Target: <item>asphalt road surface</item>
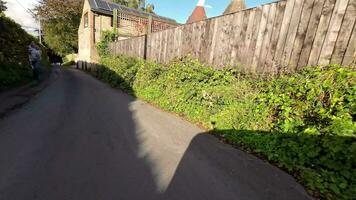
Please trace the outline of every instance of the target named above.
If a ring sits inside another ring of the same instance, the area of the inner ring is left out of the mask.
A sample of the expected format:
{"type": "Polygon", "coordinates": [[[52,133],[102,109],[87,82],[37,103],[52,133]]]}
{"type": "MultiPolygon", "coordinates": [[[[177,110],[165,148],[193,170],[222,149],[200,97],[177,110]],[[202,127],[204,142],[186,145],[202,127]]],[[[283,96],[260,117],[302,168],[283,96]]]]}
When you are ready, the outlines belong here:
{"type": "Polygon", "coordinates": [[[198,200],[216,200],[293,199],[310,199],[303,188],[290,176],[273,166],[248,154],[224,144],[197,127],[171,114],[166,113],[120,91],[112,88],[81,71],[56,69],[48,87],[31,99],[28,103],[0,120],[0,200],[149,200],[153,199],[198,200]]]}

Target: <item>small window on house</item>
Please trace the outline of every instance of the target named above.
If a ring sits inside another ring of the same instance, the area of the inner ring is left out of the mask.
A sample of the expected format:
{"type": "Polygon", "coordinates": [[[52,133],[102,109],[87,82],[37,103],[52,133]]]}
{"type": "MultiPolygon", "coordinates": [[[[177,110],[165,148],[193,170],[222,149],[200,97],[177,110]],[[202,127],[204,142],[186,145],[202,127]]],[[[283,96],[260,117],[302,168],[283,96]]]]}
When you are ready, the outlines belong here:
{"type": "Polygon", "coordinates": [[[113,27],[113,21],[114,21],[112,16],[111,19],[111,27],[113,27]]]}
{"type": "Polygon", "coordinates": [[[88,13],[85,13],[84,16],[84,28],[87,28],[89,24],[88,19],[88,13]]]}

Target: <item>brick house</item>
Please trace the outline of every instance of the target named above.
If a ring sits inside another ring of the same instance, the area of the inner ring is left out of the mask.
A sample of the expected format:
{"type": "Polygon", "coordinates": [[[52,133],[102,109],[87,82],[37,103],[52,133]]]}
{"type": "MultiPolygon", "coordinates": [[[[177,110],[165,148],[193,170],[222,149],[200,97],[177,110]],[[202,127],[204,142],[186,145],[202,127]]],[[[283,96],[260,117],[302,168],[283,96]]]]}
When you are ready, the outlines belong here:
{"type": "Polygon", "coordinates": [[[85,65],[84,68],[90,68],[90,63],[97,63],[99,58],[96,49],[96,43],[100,41],[102,31],[107,30],[111,30],[114,28],[113,11],[117,9],[117,14],[118,18],[117,23],[118,40],[125,39],[132,37],[139,36],[147,34],[149,23],[151,24],[151,31],[154,32],[177,26],[178,24],[176,21],[165,17],[130,8],[114,3],[101,0],[85,0],[80,25],[78,32],[78,56],[77,60],[80,65],[85,65]]]}

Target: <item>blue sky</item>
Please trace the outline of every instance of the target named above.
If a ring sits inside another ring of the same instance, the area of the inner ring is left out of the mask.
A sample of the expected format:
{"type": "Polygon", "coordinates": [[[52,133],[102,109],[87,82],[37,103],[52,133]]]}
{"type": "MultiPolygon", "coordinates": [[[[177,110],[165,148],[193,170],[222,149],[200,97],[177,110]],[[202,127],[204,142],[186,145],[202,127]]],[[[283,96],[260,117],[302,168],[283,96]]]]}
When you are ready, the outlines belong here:
{"type": "MultiPolygon", "coordinates": [[[[185,23],[187,19],[197,4],[198,0],[146,0],[147,3],[153,3],[155,6],[155,12],[160,15],[172,18],[176,20],[181,23],[185,23]]],[[[206,10],[208,17],[212,17],[216,16],[221,15],[231,0],[206,0],[206,5],[211,6],[211,8],[206,8],[206,10]]],[[[275,1],[273,0],[245,0],[247,7],[253,7],[267,3],[275,1]]]]}
{"type": "MultiPolygon", "coordinates": [[[[169,17],[176,20],[180,23],[185,23],[187,19],[197,4],[198,0],[146,0],[147,3],[153,3],[155,6],[155,12],[160,15],[164,16],[169,17]]],[[[31,9],[37,4],[39,0],[6,0],[8,9],[5,14],[7,15],[23,26],[27,31],[33,33],[33,29],[38,27],[38,24],[29,13],[25,11],[23,7],[31,9]]],[[[208,17],[212,17],[217,16],[222,14],[224,10],[227,6],[231,0],[206,0],[207,9],[206,9],[208,17]]],[[[262,4],[267,3],[274,1],[275,0],[245,0],[247,7],[254,7],[262,4]]]]}

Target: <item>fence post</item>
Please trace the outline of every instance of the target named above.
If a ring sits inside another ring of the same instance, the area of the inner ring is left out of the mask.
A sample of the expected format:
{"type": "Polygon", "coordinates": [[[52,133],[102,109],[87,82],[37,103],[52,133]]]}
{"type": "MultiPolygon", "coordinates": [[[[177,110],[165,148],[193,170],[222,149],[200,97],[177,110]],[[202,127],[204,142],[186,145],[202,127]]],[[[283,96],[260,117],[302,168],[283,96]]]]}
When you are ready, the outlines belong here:
{"type": "Polygon", "coordinates": [[[144,45],[144,53],[143,57],[146,61],[147,60],[148,46],[148,36],[151,35],[152,31],[152,26],[153,20],[152,15],[149,15],[148,19],[147,30],[147,34],[145,34],[144,45]]]}
{"type": "Polygon", "coordinates": [[[116,36],[117,36],[118,32],[117,32],[118,30],[118,26],[117,28],[118,22],[118,11],[117,9],[113,9],[113,30],[116,36]]]}
{"type": "Polygon", "coordinates": [[[151,34],[152,32],[152,28],[153,20],[152,15],[149,15],[148,20],[147,34],[151,34]]]}

